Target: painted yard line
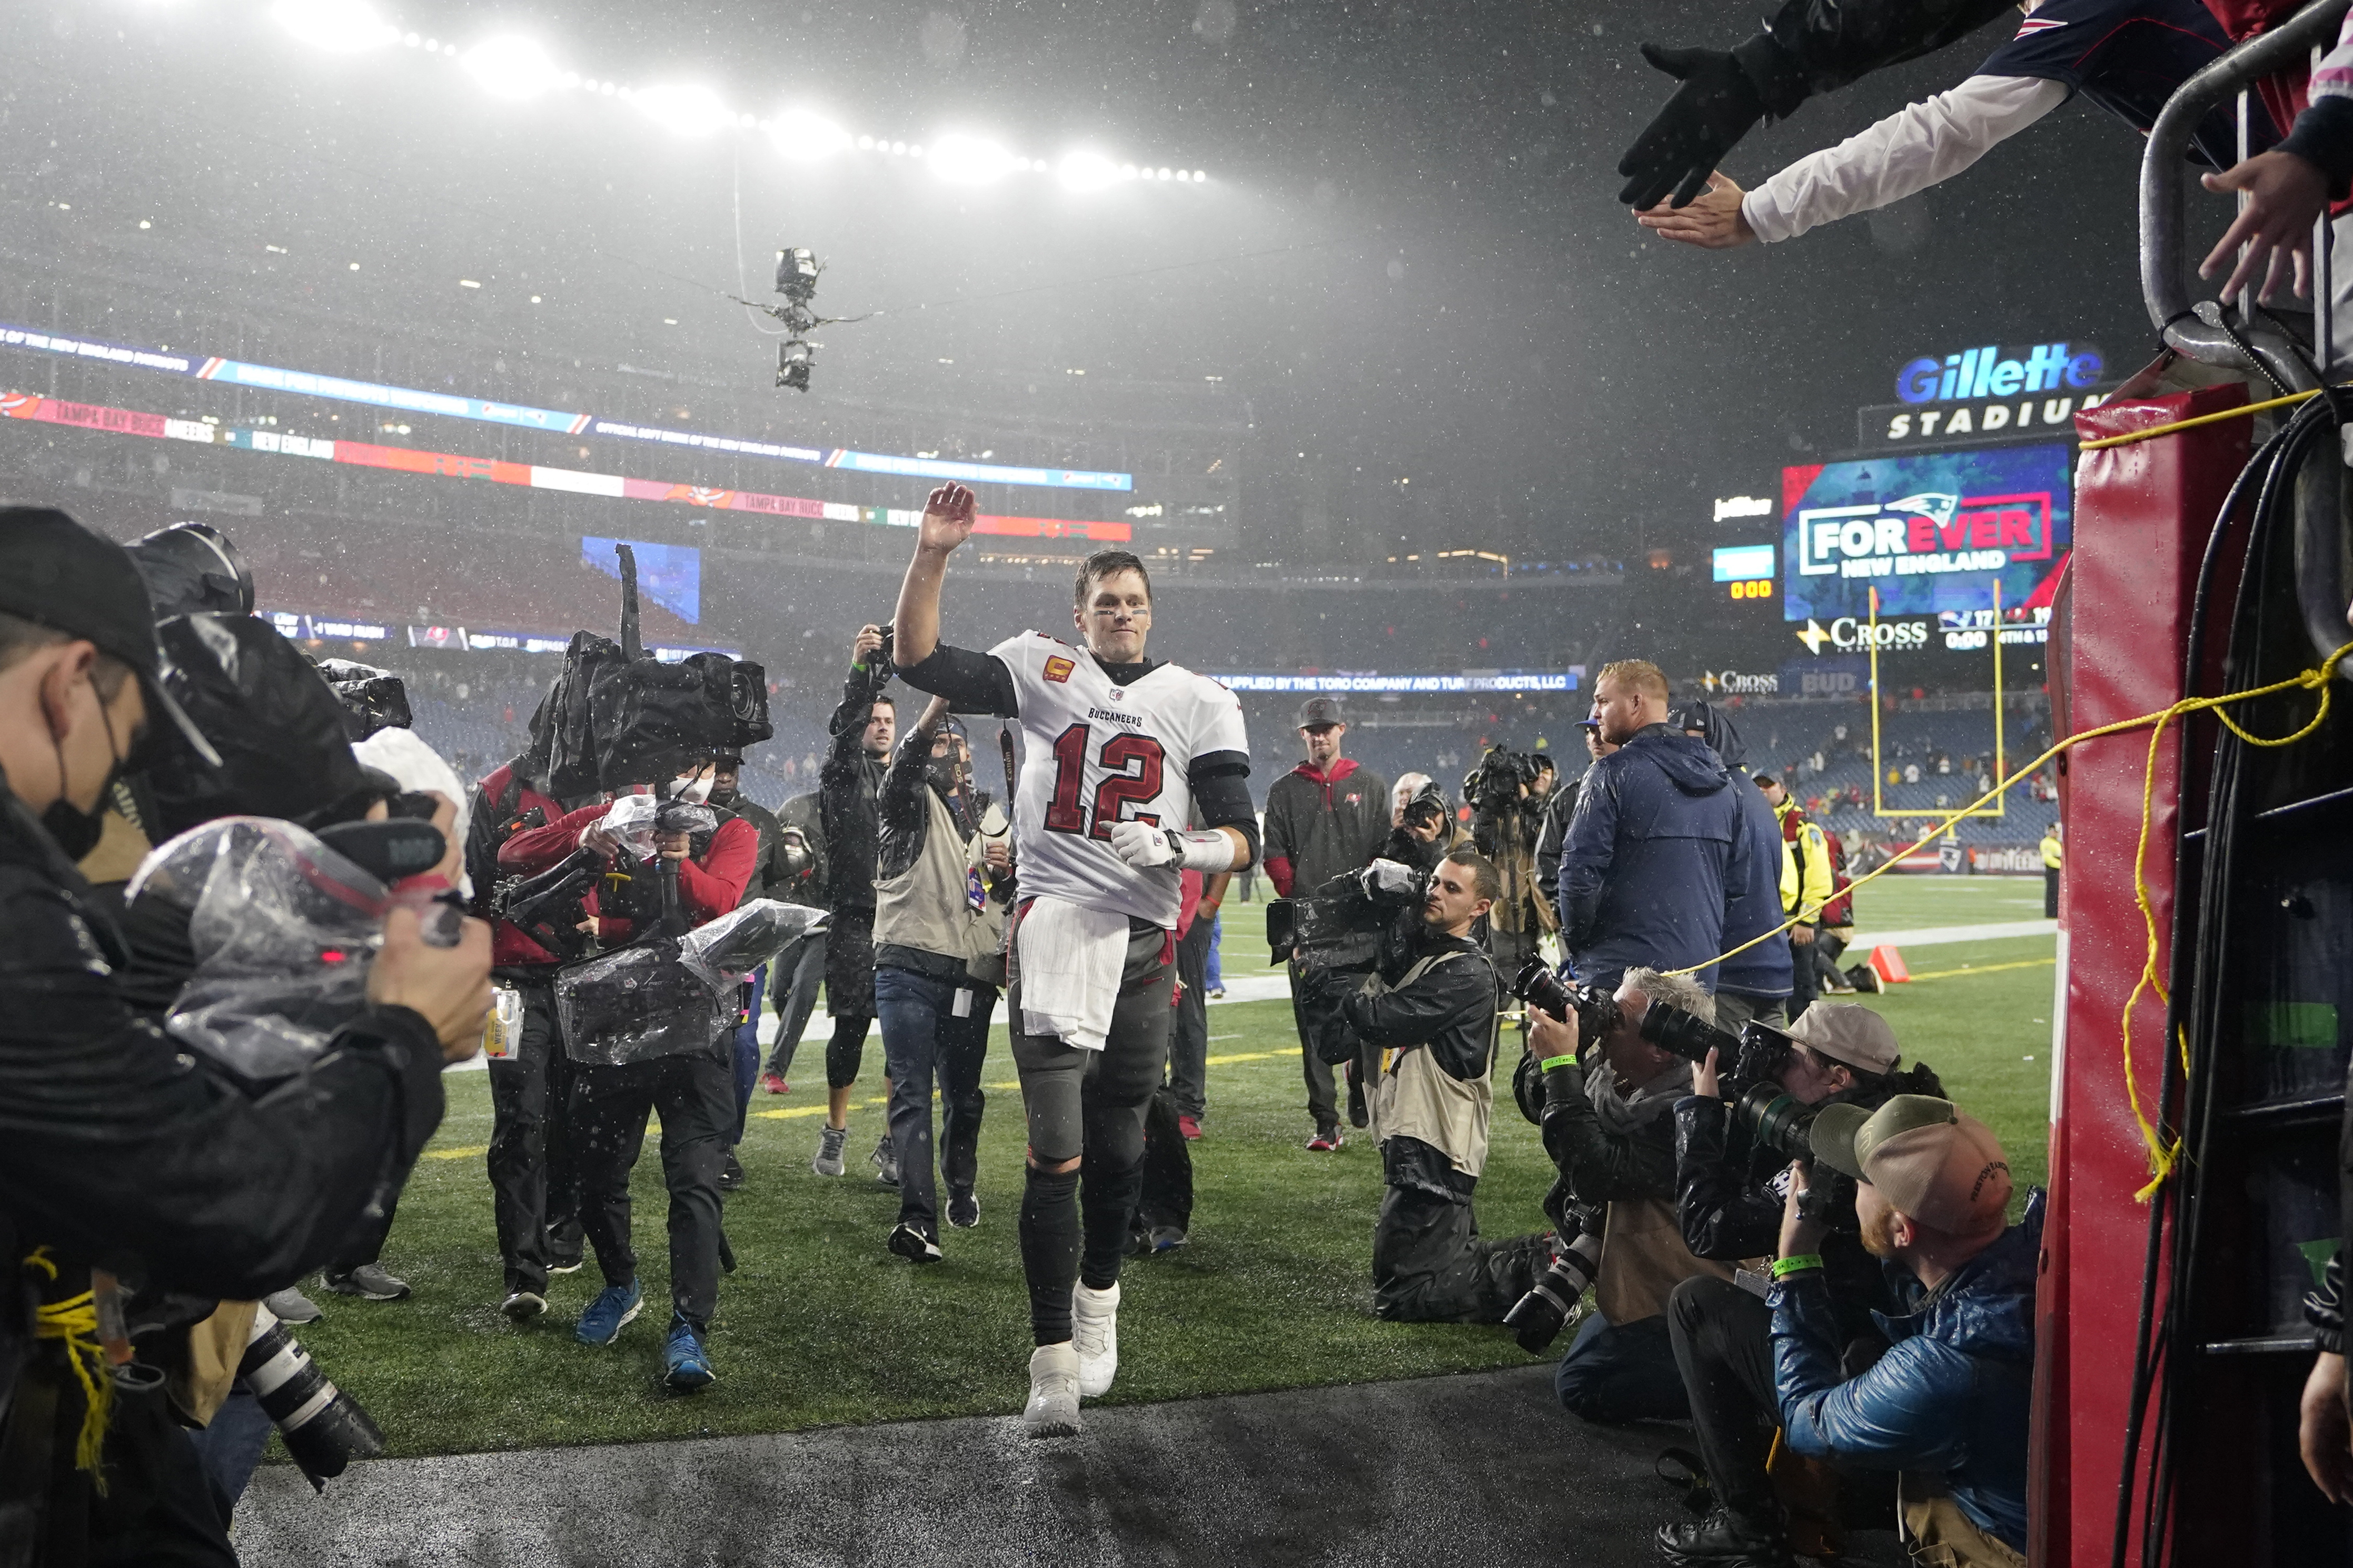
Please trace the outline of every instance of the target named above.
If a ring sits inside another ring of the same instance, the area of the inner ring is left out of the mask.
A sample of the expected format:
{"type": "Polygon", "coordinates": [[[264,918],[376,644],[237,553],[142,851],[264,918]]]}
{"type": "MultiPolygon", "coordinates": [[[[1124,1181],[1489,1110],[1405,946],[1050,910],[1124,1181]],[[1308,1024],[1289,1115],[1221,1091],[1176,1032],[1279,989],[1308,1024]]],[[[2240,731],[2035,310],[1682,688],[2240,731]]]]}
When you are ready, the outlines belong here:
{"type": "Polygon", "coordinates": [[[1920,973],[1910,976],[1913,981],[1935,978],[1960,977],[2033,967],[2054,967],[2057,960],[2053,957],[1920,973]]]}
{"type": "Polygon", "coordinates": [[[445,1149],[427,1149],[421,1157],[438,1160],[455,1160],[487,1154],[488,1146],[469,1146],[445,1149]]]}
{"type": "Polygon", "coordinates": [[[1859,953],[1877,945],[1918,946],[1947,944],[1954,942],[2021,937],[2056,935],[2056,921],[2034,920],[1860,933],[1849,942],[1848,951],[1859,953]]]}

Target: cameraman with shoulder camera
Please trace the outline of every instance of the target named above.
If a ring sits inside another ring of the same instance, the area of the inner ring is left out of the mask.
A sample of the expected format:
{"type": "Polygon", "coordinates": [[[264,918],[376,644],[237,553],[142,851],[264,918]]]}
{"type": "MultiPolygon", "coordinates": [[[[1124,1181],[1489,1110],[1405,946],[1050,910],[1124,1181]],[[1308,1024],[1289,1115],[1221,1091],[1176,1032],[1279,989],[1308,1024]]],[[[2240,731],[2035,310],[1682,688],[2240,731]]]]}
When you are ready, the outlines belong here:
{"type": "Polygon", "coordinates": [[[1530,1287],[1549,1252],[1548,1237],[1526,1237],[1497,1244],[1479,1238],[1471,1202],[1489,1146],[1496,985],[1493,966],[1470,930],[1491,906],[1501,881],[1491,862],[1474,850],[1459,847],[1438,862],[1422,901],[1419,936],[1411,948],[1339,1001],[1340,1018],[1357,1037],[1388,1057],[1371,1096],[1371,1119],[1382,1154],[1386,1192],[1374,1234],[1375,1314],[1391,1321],[1496,1322],[1530,1287]]]}
{"type": "Polygon", "coordinates": [[[171,1420],[156,1386],[110,1366],[97,1342],[99,1313],[120,1297],[108,1279],[214,1298],[255,1300],[328,1260],[360,1220],[387,1169],[406,1169],[442,1116],[441,1067],[476,1050],[490,998],[488,928],[470,921],[454,948],[427,947],[417,913],[396,910],[367,975],[368,1009],[337,1034],[294,1092],[256,1100],[207,1070],[132,1005],[121,978],[129,952],[73,861],[95,846],[111,781],[159,742],[212,752],[163,689],[147,594],[124,551],[52,510],[0,510],[0,1247],[14,1292],[0,1321],[0,1560],[37,1563],[84,1560],[234,1563],[236,1558],[186,1434],[171,1420]]]}
{"type": "MultiPolygon", "coordinates": [[[[629,1184],[650,1112],[659,1112],[668,1217],[673,1313],[665,1340],[665,1382],[679,1392],[696,1393],[715,1380],[704,1338],[716,1307],[722,1247],[723,1174],[735,1118],[731,1033],[697,1049],[622,1063],[575,1060],[567,1114],[578,1171],[582,1220],[607,1285],[579,1317],[575,1336],[585,1344],[608,1347],[642,1308],[631,1237],[629,1184]]],[[[660,880],[675,866],[678,911],[688,927],[701,926],[736,908],[754,869],[758,837],[749,821],[707,804],[715,767],[707,758],[667,784],[664,799],[712,813],[710,828],[657,827],[653,860],[638,863],[624,858],[624,843],[602,825],[609,805],[599,802],[506,842],[499,858],[507,869],[539,870],[582,848],[604,859],[607,868],[587,901],[596,937],[607,951],[628,944],[641,928],[663,918],[660,880]]]]}
{"type": "MultiPolygon", "coordinates": [[[[1307,758],[1270,787],[1263,818],[1264,864],[1280,897],[1304,895],[1371,863],[1381,852],[1389,785],[1340,753],[1347,725],[1338,702],[1326,696],[1303,701],[1295,717],[1307,758]]],[[[1307,1148],[1329,1152],[1343,1146],[1333,1070],[1314,1047],[1329,1016],[1302,984],[1303,968],[1295,954],[1291,964],[1294,1012],[1310,1113],[1314,1129],[1307,1148]]],[[[1345,1064],[1349,1121],[1357,1128],[1366,1125],[1367,1079],[1377,1069],[1371,1047],[1361,1045],[1356,1059],[1345,1064]]],[[[1376,955],[1368,937],[1359,955],[1345,962],[1345,972],[1360,975],[1372,970],[1376,955]]]]}
{"type": "Polygon", "coordinates": [[[1789,1531],[1766,1468],[1774,1425],[1790,1455],[1860,1470],[1897,1471],[1901,1511],[1917,1561],[1968,1568],[2023,1568],[2036,1279],[2042,1215],[2040,1193],[2030,1194],[2021,1224],[2005,1226],[2012,1179],[1992,1131],[1941,1098],[1900,1093],[1873,1111],[1852,1103],[1826,1106],[1810,1129],[1813,1160],[1790,1164],[1769,1294],[1763,1302],[1731,1285],[1704,1287],[1725,1300],[1724,1310],[1692,1311],[1679,1291],[1675,1328],[1706,1471],[1722,1506],[1703,1521],[1662,1526],[1655,1540],[1669,1562],[1690,1568],[1792,1568],[1789,1531]],[[1829,1226],[1819,1215],[1812,1193],[1832,1173],[1856,1184],[1853,1205],[1862,1246],[1884,1266],[1895,1309],[1879,1319],[1892,1342],[1875,1357],[1855,1353],[1824,1258],[1829,1226]]]}
{"type": "MultiPolygon", "coordinates": [[[[1664,1310],[1674,1287],[1696,1274],[1729,1274],[1729,1268],[1696,1258],[1684,1245],[1672,1214],[1676,1173],[1673,1107],[1690,1092],[1694,1067],[1686,1058],[1646,1037],[1642,1026],[1655,1004],[1706,1024],[1714,1019],[1714,1001],[1691,979],[1638,968],[1626,971],[1613,997],[1587,990],[1567,1017],[1533,1005],[1527,1070],[1540,1073],[1542,1138],[1560,1176],[1546,1207],[1559,1227],[1565,1264],[1594,1283],[1596,1312],[1585,1321],[1556,1373],[1556,1390],[1564,1406],[1584,1419],[1609,1424],[1685,1415],[1685,1402],[1669,1342],[1664,1310]]],[[[1547,1310],[1530,1304],[1546,1321],[1525,1331],[1523,1343],[1541,1349],[1573,1306],[1585,1280],[1573,1278],[1547,1310]]]]}

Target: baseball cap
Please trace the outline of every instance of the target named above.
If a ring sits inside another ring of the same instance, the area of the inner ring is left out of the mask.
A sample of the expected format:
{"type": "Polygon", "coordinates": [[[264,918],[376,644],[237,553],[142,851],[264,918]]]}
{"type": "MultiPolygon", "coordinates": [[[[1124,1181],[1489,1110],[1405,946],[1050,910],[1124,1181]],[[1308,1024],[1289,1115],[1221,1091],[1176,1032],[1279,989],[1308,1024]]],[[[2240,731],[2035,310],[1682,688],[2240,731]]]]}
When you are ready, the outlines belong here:
{"type": "Polygon", "coordinates": [[[1598,731],[1601,725],[1599,719],[1589,715],[1575,721],[1577,726],[1588,730],[1598,731]]]}
{"type": "Polygon", "coordinates": [[[1836,1004],[1817,1001],[1807,1007],[1786,1031],[1790,1037],[1804,1044],[1819,1055],[1880,1077],[1894,1069],[1900,1058],[1900,1047],[1885,1018],[1871,1007],[1857,1004],[1836,1004]]]}
{"type": "Polygon", "coordinates": [[[0,611],[96,646],[97,649],[130,668],[138,676],[150,712],[170,722],[195,752],[213,767],[222,766],[220,755],[160,682],[161,657],[148,590],[127,551],[54,509],[0,507],[0,611]]]}
{"type": "Polygon", "coordinates": [[[1298,710],[1295,727],[1303,729],[1346,722],[1345,715],[1338,701],[1329,697],[1313,697],[1303,702],[1298,710]]]}
{"type": "Polygon", "coordinates": [[[1815,1157],[1833,1169],[1873,1185],[1894,1209],[1926,1226],[1955,1235],[1975,1235],[2000,1225],[2012,1192],[2012,1180],[1999,1141],[1989,1128],[1946,1100],[1909,1094],[1894,1096],[1873,1112],[1848,1103],[1825,1106],[1816,1118],[1810,1137],[1815,1157]]]}

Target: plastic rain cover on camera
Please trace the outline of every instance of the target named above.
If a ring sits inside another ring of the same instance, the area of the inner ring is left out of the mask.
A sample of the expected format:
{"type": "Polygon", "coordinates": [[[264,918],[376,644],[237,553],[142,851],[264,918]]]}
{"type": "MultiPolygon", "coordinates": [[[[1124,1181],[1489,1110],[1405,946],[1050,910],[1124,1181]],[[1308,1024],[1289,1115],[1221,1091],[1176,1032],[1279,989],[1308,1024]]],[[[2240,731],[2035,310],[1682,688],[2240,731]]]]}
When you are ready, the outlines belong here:
{"type": "Polygon", "coordinates": [[[165,843],[148,857],[126,890],[127,902],[153,894],[187,910],[195,967],[165,1020],[169,1033],[251,1084],[259,1085],[300,1074],[322,1053],[334,1034],[364,1008],[366,977],[391,897],[381,881],[300,827],[271,818],[237,816],[204,824],[165,843]]]}
{"type": "Polygon", "coordinates": [[[618,840],[639,860],[652,859],[656,852],[654,840],[663,816],[668,816],[670,830],[696,834],[714,831],[718,824],[717,815],[708,807],[680,803],[666,803],[653,795],[627,795],[617,797],[596,826],[618,840]]]}
{"type": "Polygon", "coordinates": [[[719,991],[682,963],[678,941],[661,937],[631,945],[561,970],[554,984],[558,1013],[568,1057],[586,1065],[618,1065],[706,1049],[715,1042],[726,1020],[719,991]]]}
{"type": "Polygon", "coordinates": [[[827,911],[765,898],[750,901],[693,931],[681,940],[681,963],[719,990],[736,985],[754,970],[774,959],[786,946],[809,933],[827,919],[827,911]]]}

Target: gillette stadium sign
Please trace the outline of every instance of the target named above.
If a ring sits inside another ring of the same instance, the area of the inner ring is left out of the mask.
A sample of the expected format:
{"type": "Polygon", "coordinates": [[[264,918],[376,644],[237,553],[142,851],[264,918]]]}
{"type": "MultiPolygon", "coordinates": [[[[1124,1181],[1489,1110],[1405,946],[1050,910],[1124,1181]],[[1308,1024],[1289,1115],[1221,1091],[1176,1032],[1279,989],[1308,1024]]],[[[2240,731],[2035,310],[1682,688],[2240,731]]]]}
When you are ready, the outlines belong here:
{"type": "Polygon", "coordinates": [[[1897,402],[1858,409],[1857,444],[1865,451],[1908,446],[1979,444],[2038,437],[2073,439],[2073,416],[2101,404],[2114,388],[2103,353],[2093,345],[2059,340],[2010,350],[1990,345],[1913,359],[1899,367],[1894,381],[1897,402]]]}

